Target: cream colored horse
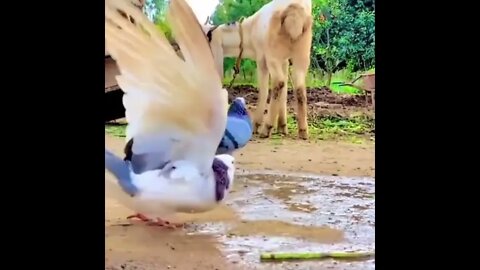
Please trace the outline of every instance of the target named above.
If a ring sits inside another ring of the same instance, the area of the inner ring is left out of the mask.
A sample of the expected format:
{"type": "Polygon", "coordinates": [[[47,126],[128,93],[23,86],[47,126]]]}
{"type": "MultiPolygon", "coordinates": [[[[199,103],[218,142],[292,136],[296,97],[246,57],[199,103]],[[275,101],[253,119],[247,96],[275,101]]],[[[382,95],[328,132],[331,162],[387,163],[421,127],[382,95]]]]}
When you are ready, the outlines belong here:
{"type": "Polygon", "coordinates": [[[256,61],[259,90],[258,104],[254,116],[254,130],[262,138],[270,137],[275,123],[279,133],[287,134],[287,84],[289,59],[293,65],[292,76],[297,106],[296,111],[298,127],[298,136],[303,139],[308,139],[306,83],[306,77],[310,63],[310,52],[312,40],[312,29],[311,0],[273,0],[265,5],[254,14],[243,21],[225,24],[215,27],[204,26],[216,63],[219,74],[223,77],[223,57],[238,57],[242,51],[242,58],[249,58],[256,61]],[[272,80],[272,91],[267,115],[264,117],[269,89],[269,74],[272,80]]]}

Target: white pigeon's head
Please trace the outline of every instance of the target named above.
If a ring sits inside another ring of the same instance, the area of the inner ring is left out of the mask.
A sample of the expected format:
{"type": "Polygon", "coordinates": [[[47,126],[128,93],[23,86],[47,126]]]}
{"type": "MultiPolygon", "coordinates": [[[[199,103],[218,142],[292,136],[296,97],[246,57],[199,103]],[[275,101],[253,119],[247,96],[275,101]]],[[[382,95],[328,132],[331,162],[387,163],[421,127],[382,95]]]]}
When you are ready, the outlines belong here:
{"type": "Polygon", "coordinates": [[[225,197],[225,193],[232,188],[234,179],[235,165],[234,166],[235,159],[233,156],[226,154],[216,155],[212,167],[214,173],[216,194],[216,200],[221,201],[225,197]]]}

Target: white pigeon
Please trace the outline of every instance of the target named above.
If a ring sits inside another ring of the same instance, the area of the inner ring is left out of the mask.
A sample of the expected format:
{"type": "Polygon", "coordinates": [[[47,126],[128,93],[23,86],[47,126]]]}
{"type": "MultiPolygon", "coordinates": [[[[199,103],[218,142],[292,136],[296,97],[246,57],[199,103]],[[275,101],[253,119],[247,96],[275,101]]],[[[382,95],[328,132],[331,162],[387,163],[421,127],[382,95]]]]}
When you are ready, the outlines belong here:
{"type": "Polygon", "coordinates": [[[124,93],[123,102],[126,109],[127,132],[126,156],[123,160],[105,149],[105,168],[117,178],[115,182],[106,179],[106,188],[117,200],[137,213],[131,216],[156,225],[175,227],[183,225],[167,221],[163,218],[179,212],[191,213],[209,211],[224,199],[233,184],[235,167],[232,155],[215,155],[217,148],[226,128],[228,99],[226,90],[222,88],[221,80],[216,71],[213,57],[206,38],[193,12],[185,0],[171,0],[167,16],[176,40],[181,49],[184,59],[180,59],[162,32],[129,0],[105,0],[105,33],[107,50],[116,61],[121,75],[117,76],[117,82],[124,93]]]}

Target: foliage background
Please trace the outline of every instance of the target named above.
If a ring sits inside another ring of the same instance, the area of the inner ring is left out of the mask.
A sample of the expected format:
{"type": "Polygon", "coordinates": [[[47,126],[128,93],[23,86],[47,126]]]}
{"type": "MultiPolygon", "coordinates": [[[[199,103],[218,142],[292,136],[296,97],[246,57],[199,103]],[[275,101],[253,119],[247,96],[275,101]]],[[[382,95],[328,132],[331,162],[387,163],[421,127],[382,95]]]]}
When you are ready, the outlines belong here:
{"type": "MultiPolygon", "coordinates": [[[[307,83],[310,87],[329,86],[335,91],[336,86],[331,82],[340,81],[347,81],[352,79],[358,74],[375,68],[375,0],[312,0],[312,14],[314,19],[313,34],[314,32],[311,55],[311,65],[307,83]]],[[[219,4],[210,18],[210,23],[215,25],[238,20],[242,17],[247,17],[253,14],[271,0],[220,0],[219,4]]],[[[171,38],[171,32],[165,20],[165,13],[169,0],[147,0],[146,11],[147,15],[171,38]]],[[[243,84],[255,84],[256,64],[253,60],[244,59],[241,66],[241,70],[236,82],[243,84]]],[[[224,60],[225,74],[225,81],[229,81],[232,77],[235,58],[228,58],[224,60]]]]}

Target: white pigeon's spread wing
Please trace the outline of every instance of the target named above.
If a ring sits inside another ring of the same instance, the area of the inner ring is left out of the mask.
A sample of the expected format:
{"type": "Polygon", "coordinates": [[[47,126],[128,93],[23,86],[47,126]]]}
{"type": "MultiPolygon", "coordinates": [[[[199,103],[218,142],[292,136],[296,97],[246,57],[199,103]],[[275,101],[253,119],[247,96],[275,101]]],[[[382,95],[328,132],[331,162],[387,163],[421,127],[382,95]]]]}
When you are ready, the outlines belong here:
{"type": "Polygon", "coordinates": [[[192,10],[184,0],[171,0],[167,19],[168,18],[174,37],[181,49],[184,59],[179,58],[162,32],[129,0],[105,0],[105,16],[106,48],[117,63],[121,74],[116,78],[120,88],[125,92],[124,103],[126,110],[126,118],[129,125],[127,129],[127,138],[149,138],[145,140],[135,140],[133,151],[139,154],[160,151],[163,146],[169,159],[188,159],[204,167],[211,166],[216,149],[224,133],[227,118],[225,108],[228,104],[226,91],[222,89],[221,81],[216,71],[213,57],[203,31],[192,10]],[[120,13],[127,14],[132,20],[128,19],[120,13]],[[164,144],[171,141],[171,145],[164,144]]]}

